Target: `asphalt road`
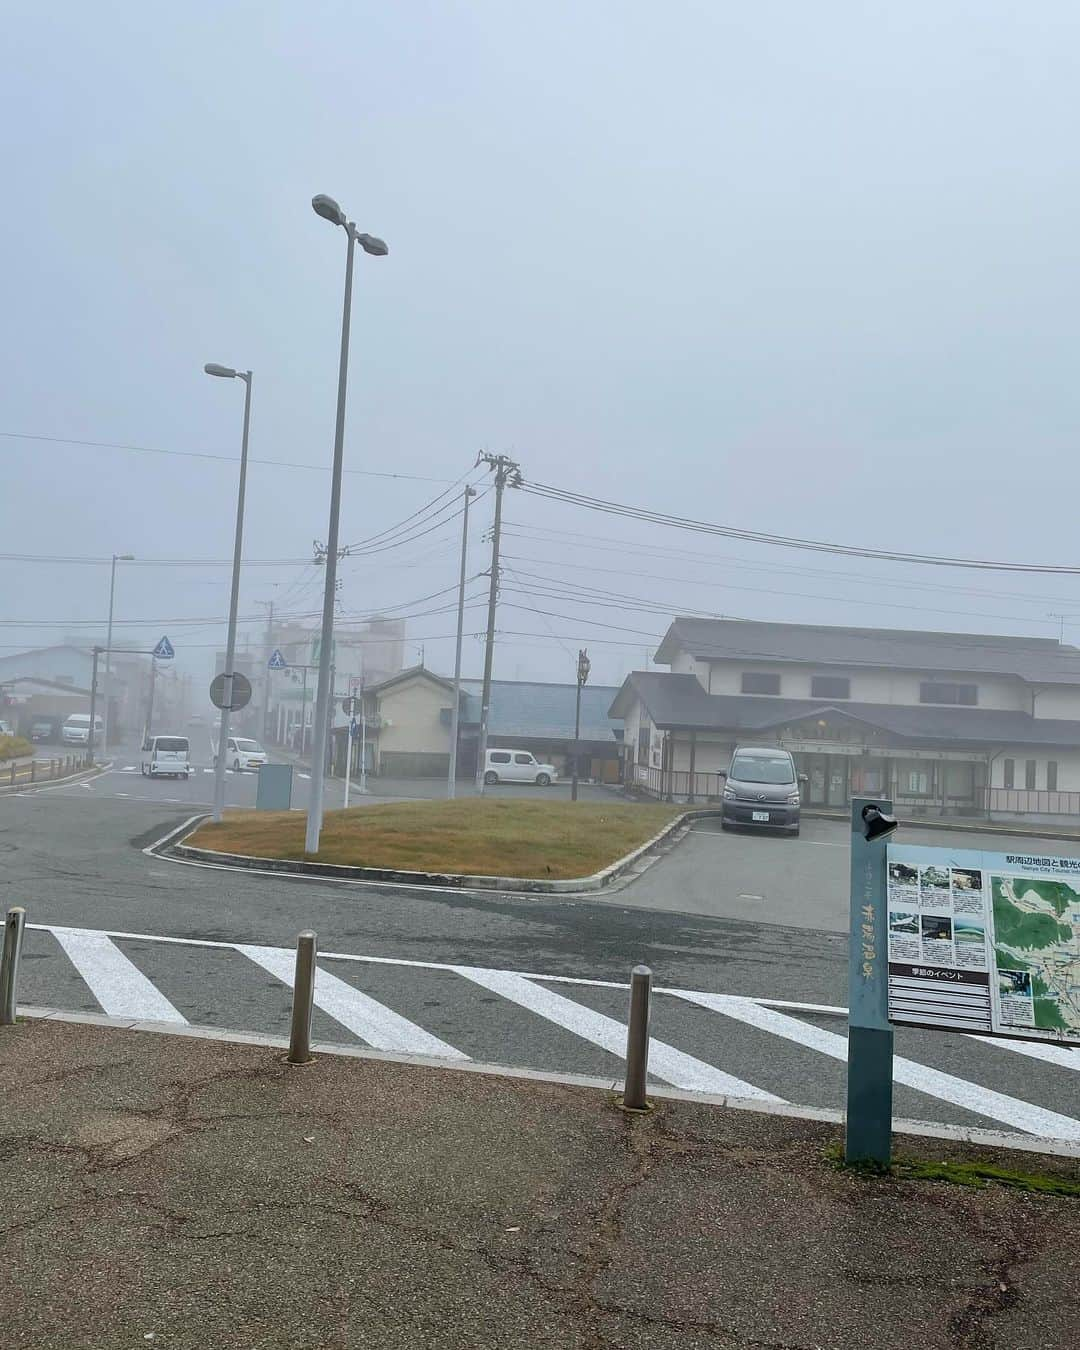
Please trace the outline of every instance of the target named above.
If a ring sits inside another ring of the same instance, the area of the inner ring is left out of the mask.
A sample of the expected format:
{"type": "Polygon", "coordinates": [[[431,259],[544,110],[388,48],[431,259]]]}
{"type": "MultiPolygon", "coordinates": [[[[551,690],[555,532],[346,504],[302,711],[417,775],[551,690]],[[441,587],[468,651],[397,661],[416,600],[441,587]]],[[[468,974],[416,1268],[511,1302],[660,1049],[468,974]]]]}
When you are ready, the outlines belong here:
{"type": "MultiPolygon", "coordinates": [[[[768,1093],[805,1106],[843,1104],[843,1016],[750,1003],[748,998],[842,1007],[846,980],[846,941],[835,919],[848,885],[841,829],[823,822],[798,841],[703,832],[691,836],[621,893],[606,900],[443,893],[240,873],[164,861],[141,851],[203,805],[211,778],[201,775],[186,785],[145,782],[121,766],[92,784],[19,793],[0,801],[0,900],[26,905],[31,924],[20,984],[20,1002],[273,1032],[288,1027],[290,949],[301,928],[316,929],[322,958],[315,1036],[528,1067],[618,1077],[628,970],[643,960],[669,992],[655,999],[653,1069],[661,1080],[697,1088],[768,1093]],[[781,922],[763,922],[739,895],[767,896],[781,922]]],[[[913,1062],[896,1089],[897,1115],[1080,1139],[1077,1053],[1057,1050],[1058,1062],[955,1035],[897,1029],[897,1053],[913,1062]]],[[[255,780],[229,776],[230,802],[250,800],[255,780]]]]}

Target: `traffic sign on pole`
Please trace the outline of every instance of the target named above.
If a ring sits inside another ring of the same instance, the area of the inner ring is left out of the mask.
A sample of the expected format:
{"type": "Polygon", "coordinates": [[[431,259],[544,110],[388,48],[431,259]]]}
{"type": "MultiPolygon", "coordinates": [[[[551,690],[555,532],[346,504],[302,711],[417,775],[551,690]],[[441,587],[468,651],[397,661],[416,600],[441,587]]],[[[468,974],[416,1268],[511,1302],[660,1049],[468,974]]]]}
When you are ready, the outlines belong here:
{"type": "Polygon", "coordinates": [[[288,668],[288,663],[285,658],[280,649],[275,649],[268,661],[268,668],[271,670],[284,670],[288,668]]]}
{"type": "MultiPolygon", "coordinates": [[[[250,682],[243,674],[236,672],[232,678],[232,700],[228,707],[229,711],[235,711],[243,708],[251,701],[252,689],[250,682]]],[[[222,673],[215,676],[210,686],[210,699],[216,707],[225,709],[226,675],[222,673]]]]}
{"type": "Polygon", "coordinates": [[[168,660],[173,659],[175,655],[175,651],[168,637],[169,636],[163,635],[155,647],[152,652],[153,657],[160,660],[168,660]]]}

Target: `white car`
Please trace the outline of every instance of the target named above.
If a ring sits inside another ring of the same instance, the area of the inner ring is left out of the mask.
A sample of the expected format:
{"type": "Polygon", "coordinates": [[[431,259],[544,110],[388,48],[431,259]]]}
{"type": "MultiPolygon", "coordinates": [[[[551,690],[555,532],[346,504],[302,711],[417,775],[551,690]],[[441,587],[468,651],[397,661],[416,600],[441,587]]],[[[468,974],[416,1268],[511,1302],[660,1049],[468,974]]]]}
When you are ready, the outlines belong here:
{"type": "Polygon", "coordinates": [[[236,772],[257,771],[267,762],[267,753],[259,743],[253,739],[228,737],[227,744],[226,766],[236,772]]]}
{"type": "Polygon", "coordinates": [[[154,778],[167,777],[180,777],[187,780],[193,771],[189,756],[189,742],[187,737],[172,735],[148,737],[143,746],[140,766],[142,775],[154,778]]]}
{"type": "Polygon", "coordinates": [[[539,786],[549,786],[558,776],[553,765],[539,762],[530,752],[510,749],[487,750],[485,761],[484,782],[489,785],[502,782],[533,783],[539,786]]]}
{"type": "MultiPolygon", "coordinates": [[[[81,745],[86,746],[89,742],[90,718],[89,714],[71,714],[64,722],[61,734],[62,743],[70,745],[81,745]]],[[[100,746],[103,733],[103,718],[99,715],[94,716],[94,737],[95,745],[100,746]]]]}

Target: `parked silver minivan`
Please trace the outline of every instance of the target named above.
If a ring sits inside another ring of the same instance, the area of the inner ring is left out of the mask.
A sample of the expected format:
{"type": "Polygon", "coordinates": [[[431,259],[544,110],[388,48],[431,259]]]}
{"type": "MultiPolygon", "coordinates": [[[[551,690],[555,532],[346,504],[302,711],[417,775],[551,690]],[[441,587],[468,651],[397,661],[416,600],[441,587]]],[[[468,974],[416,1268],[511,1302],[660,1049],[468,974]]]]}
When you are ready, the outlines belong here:
{"type": "Polygon", "coordinates": [[[800,783],[805,780],[798,775],[793,758],[788,751],[770,747],[736,747],[731,761],[722,795],[721,829],[737,826],[782,829],[797,837],[800,831],[800,783]]]}

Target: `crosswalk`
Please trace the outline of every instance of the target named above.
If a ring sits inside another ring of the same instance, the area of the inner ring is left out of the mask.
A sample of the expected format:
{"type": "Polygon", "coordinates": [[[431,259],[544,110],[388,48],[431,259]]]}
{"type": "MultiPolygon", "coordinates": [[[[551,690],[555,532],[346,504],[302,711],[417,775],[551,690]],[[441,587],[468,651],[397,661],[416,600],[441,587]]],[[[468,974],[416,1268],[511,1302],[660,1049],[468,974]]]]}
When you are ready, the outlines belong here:
{"type": "MultiPolygon", "coordinates": [[[[625,1052],[627,985],[617,981],[343,952],[320,952],[314,994],[316,1040],[360,1043],[382,1051],[585,1075],[618,1082],[625,1052]]],[[[287,1031],[295,954],[290,947],[50,925],[28,925],[19,990],[19,1004],[108,1013],[124,1019],[226,1027],[281,1035],[287,1031]]],[[[654,990],[649,1065],[652,1081],[692,1092],[810,1107],[842,1107],[846,1055],[845,1010],[834,1006],[658,986],[654,990]]],[[[1080,1145],[1080,1049],[898,1028],[895,1066],[896,1114],[952,1124],[1003,1128],[1080,1145]]]]}

